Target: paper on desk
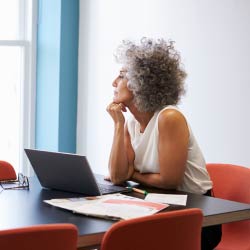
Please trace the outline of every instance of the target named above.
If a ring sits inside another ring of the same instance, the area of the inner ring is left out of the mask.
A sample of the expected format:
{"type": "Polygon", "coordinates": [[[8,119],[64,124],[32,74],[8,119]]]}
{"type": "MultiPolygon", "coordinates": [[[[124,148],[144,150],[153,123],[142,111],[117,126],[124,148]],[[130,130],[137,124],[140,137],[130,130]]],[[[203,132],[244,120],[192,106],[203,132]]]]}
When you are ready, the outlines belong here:
{"type": "MultiPolygon", "coordinates": [[[[44,200],[44,202],[49,204],[53,206],[59,207],[65,209],[73,211],[80,206],[84,204],[93,203],[93,200],[88,199],[90,198],[81,197],[79,198],[64,198],[58,199],[44,200]]],[[[98,199],[98,197],[95,197],[95,201],[99,200],[98,199]]]]}
{"type": "Polygon", "coordinates": [[[90,216],[92,216],[113,219],[127,219],[139,217],[154,214],[167,207],[169,205],[147,201],[137,198],[128,196],[121,194],[112,194],[110,195],[106,195],[94,197],[77,198],[44,200],[48,204],[58,207],[73,211],[73,212],[90,216]]]}
{"type": "Polygon", "coordinates": [[[187,201],[187,195],[182,195],[168,194],[148,193],[144,200],[152,202],[162,203],[167,204],[181,205],[185,206],[187,201]]]}

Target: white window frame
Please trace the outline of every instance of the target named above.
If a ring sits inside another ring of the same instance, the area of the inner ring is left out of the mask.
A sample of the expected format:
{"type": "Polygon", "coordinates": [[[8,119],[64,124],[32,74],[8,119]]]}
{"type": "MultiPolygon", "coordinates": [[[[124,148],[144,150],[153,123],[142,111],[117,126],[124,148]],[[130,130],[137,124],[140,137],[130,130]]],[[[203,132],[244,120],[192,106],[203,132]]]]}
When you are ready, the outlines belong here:
{"type": "Polygon", "coordinates": [[[19,161],[19,169],[16,170],[29,176],[34,175],[23,149],[26,148],[35,148],[35,124],[36,90],[36,63],[37,21],[37,8],[38,0],[20,0],[20,6],[23,6],[19,9],[20,13],[26,18],[21,18],[19,23],[22,36],[16,40],[0,40],[0,46],[13,46],[23,48],[23,72],[22,79],[23,84],[20,89],[21,91],[21,110],[20,130],[19,161]]]}

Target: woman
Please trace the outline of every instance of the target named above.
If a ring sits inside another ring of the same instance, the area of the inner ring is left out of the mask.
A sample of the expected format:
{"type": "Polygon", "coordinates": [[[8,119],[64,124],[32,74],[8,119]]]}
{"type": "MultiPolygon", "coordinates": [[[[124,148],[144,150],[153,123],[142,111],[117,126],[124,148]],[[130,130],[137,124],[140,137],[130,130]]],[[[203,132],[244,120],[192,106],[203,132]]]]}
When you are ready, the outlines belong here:
{"type": "MultiPolygon", "coordinates": [[[[184,115],[176,106],[184,92],[184,82],[186,75],[180,64],[180,56],[174,48],[172,41],[168,42],[162,39],[155,41],[144,37],[138,45],[130,41],[125,41],[118,49],[116,58],[122,65],[119,75],[113,82],[114,92],[113,102],[106,108],[114,122],[114,137],[109,162],[110,180],[117,185],[129,179],[150,186],[166,189],[175,189],[198,194],[210,195],[212,184],[206,168],[205,160],[188,123],[184,115]],[[132,115],[126,122],[123,113],[129,110],[132,115]]],[[[220,240],[220,226],[213,228],[215,232],[211,235],[212,230],[208,228],[202,233],[202,249],[213,249],[220,240]]]]}

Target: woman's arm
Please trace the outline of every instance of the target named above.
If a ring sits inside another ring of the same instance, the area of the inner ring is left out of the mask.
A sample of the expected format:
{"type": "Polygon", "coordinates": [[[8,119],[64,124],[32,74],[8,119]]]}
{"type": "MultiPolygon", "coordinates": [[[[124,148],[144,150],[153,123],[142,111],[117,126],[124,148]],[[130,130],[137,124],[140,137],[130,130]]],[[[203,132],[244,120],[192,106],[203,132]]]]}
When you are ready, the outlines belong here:
{"type": "Polygon", "coordinates": [[[160,188],[170,189],[178,187],[182,182],[185,170],[187,158],[188,151],[189,133],[188,127],[186,121],[184,117],[181,113],[176,110],[172,109],[167,109],[160,114],[158,122],[159,137],[158,152],[159,161],[160,169],[160,173],[150,174],[141,174],[138,172],[134,172],[132,179],[143,184],[160,188]]]}
{"type": "Polygon", "coordinates": [[[111,181],[115,184],[119,184],[131,178],[133,171],[133,166],[131,158],[131,153],[129,156],[127,148],[129,147],[130,141],[129,135],[127,129],[125,125],[125,120],[122,111],[124,111],[124,107],[120,104],[115,104],[113,103],[108,106],[107,110],[113,118],[114,122],[114,133],[112,146],[110,155],[109,160],[109,167],[110,177],[111,181]]]}

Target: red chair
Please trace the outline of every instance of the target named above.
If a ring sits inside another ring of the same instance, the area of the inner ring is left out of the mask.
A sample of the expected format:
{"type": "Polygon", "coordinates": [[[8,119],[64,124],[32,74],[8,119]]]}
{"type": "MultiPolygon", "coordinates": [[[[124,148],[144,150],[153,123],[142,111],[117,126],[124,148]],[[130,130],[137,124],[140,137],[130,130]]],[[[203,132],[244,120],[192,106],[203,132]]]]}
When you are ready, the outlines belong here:
{"type": "Polygon", "coordinates": [[[5,230],[0,230],[0,245],[1,249],[12,250],[77,250],[77,239],[78,235],[76,226],[72,224],[45,224],[43,225],[39,225],[21,228],[5,230]]]}
{"type": "Polygon", "coordinates": [[[17,178],[17,176],[15,171],[12,165],[9,163],[5,161],[0,161],[0,181],[16,180],[17,178]]]}
{"type": "Polygon", "coordinates": [[[132,219],[121,221],[114,224],[105,234],[102,240],[101,246],[101,250],[150,250],[159,249],[166,250],[164,249],[175,250],[200,250],[201,246],[201,230],[203,217],[201,209],[196,208],[192,209],[186,209],[168,212],[132,219]]]}
{"type": "MultiPolygon", "coordinates": [[[[207,165],[207,169],[213,182],[213,192],[215,197],[235,201],[245,203],[250,203],[250,169],[245,167],[235,165],[227,164],[217,164],[211,163],[207,165]]],[[[222,239],[220,243],[216,248],[216,250],[250,250],[250,219],[245,221],[235,222],[222,225],[222,239]]]]}

